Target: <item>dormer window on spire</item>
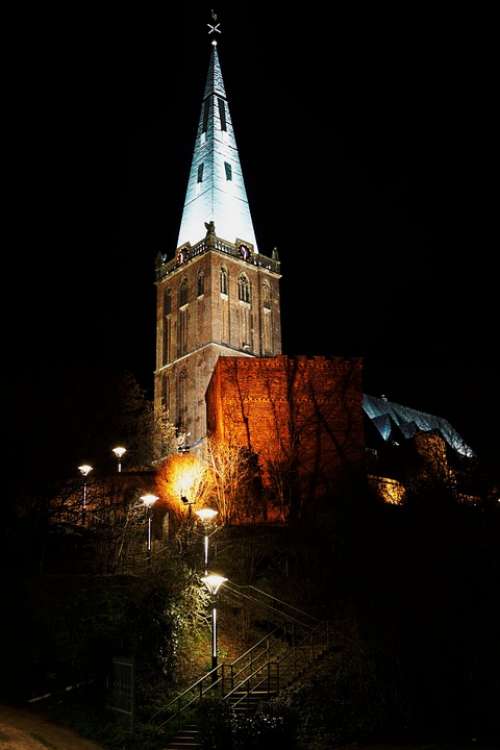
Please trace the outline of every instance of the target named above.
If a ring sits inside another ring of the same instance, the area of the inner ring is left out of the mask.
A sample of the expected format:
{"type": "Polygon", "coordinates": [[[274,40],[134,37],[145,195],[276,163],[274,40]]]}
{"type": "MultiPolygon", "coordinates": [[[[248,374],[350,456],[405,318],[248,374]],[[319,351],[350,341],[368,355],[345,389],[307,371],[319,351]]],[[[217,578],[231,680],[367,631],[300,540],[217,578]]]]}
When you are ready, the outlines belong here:
{"type": "Polygon", "coordinates": [[[208,124],[210,107],[210,98],[207,98],[204,103],[203,110],[203,112],[202,133],[206,133],[208,128],[208,124]]]}
{"type": "Polygon", "coordinates": [[[218,104],[220,123],[220,127],[222,131],[227,131],[226,112],[224,99],[218,98],[218,104]]]}

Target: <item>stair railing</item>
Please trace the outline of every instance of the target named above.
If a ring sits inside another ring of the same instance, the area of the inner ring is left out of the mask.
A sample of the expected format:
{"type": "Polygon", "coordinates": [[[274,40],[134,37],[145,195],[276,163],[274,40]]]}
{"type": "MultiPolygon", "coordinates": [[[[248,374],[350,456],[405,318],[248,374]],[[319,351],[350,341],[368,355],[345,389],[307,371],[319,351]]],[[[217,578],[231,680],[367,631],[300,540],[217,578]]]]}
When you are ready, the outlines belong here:
{"type": "MultiPolygon", "coordinates": [[[[244,593],[241,589],[249,587],[238,586],[232,583],[226,583],[222,591],[222,595],[227,597],[228,593],[247,600],[256,605],[271,611],[276,614],[277,614],[286,622],[294,623],[303,628],[310,628],[314,627],[312,623],[307,623],[300,620],[295,616],[288,612],[286,612],[279,608],[261,600],[254,596],[248,593],[244,593]]],[[[314,618],[311,619],[315,622],[319,622],[314,618]]],[[[280,603],[281,603],[281,600],[275,600],[280,603]]],[[[274,599],[274,597],[269,596],[269,598],[274,599]]]]}
{"type": "MultiPolygon", "coordinates": [[[[292,658],[294,678],[298,671],[298,661],[302,667],[306,664],[305,649],[310,648],[310,661],[313,660],[315,647],[319,640],[324,642],[326,648],[329,642],[329,633],[328,622],[321,622],[313,628],[305,626],[308,630],[297,639],[295,622],[291,622],[291,646],[278,648],[278,653],[272,653],[272,637],[284,629],[278,626],[229,664],[221,664],[206,673],[152,716],[150,722],[161,713],[171,713],[158,727],[162,728],[176,718],[180,727],[180,716],[194,704],[201,701],[209,693],[220,691],[222,699],[226,700],[244,688],[246,694],[231,704],[235,706],[267,683],[267,696],[280,691],[280,678],[283,672],[282,667],[292,658]],[[255,677],[265,672],[264,676],[255,683],[255,677]],[[272,688],[273,670],[274,672],[276,688],[272,688]],[[227,692],[228,681],[231,688],[227,692]]],[[[298,625],[304,625],[297,620],[298,625]]]]}
{"type": "Polygon", "coordinates": [[[161,713],[167,713],[173,709],[173,711],[167,719],[160,724],[158,728],[162,728],[184,712],[195,703],[201,700],[207,693],[223,686],[225,679],[225,665],[221,664],[206,673],[200,678],[181,693],[173,698],[166,706],[155,713],[150,720],[151,721],[161,713]],[[208,682],[207,686],[204,684],[208,682]]]}
{"type": "Polygon", "coordinates": [[[163,708],[158,711],[151,717],[150,722],[161,713],[172,711],[171,715],[159,725],[160,729],[182,714],[195,703],[201,700],[210,692],[216,693],[219,689],[224,696],[226,689],[227,681],[230,680],[231,690],[234,686],[235,679],[239,677],[248,669],[253,670],[256,663],[266,654],[269,660],[271,637],[281,629],[277,627],[261,639],[239,657],[229,664],[221,664],[209,671],[173,699],[163,708]]]}
{"type": "Polygon", "coordinates": [[[231,707],[235,707],[256,694],[258,689],[266,685],[265,691],[268,697],[273,693],[277,694],[280,690],[280,676],[282,672],[282,666],[293,656],[293,674],[295,678],[298,672],[298,659],[301,667],[306,668],[314,659],[315,654],[314,650],[317,645],[323,654],[329,644],[329,631],[328,622],[320,622],[314,630],[304,635],[299,643],[295,642],[280,656],[271,658],[263,664],[258,667],[223,696],[223,700],[227,701],[241,693],[244,693],[235,700],[231,700],[231,707]],[[265,671],[264,677],[255,683],[255,677],[265,671]],[[273,669],[275,674],[275,689],[272,688],[272,675],[273,669]],[[309,649],[310,658],[306,659],[305,649],[309,649]]]}

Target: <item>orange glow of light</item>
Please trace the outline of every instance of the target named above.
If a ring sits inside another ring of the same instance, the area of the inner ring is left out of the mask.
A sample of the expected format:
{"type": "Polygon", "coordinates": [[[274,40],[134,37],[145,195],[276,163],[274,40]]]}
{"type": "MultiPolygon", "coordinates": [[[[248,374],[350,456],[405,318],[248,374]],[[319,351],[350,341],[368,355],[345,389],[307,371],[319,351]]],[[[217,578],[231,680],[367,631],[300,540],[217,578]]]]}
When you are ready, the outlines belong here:
{"type": "Polygon", "coordinates": [[[185,512],[186,508],[181,500],[182,496],[194,502],[200,502],[206,494],[209,477],[207,467],[197,456],[190,454],[174,454],[165,461],[160,468],[157,478],[157,488],[158,492],[171,508],[178,512],[185,512]]]}

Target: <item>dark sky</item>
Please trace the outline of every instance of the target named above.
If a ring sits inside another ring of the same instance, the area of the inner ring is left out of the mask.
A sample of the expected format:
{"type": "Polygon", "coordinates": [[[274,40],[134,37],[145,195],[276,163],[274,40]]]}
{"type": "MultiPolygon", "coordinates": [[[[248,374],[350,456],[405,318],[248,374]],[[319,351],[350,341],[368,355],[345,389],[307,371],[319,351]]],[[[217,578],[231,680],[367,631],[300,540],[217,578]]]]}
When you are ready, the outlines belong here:
{"type": "MultiPolygon", "coordinates": [[[[473,19],[439,16],[421,6],[366,14],[357,4],[350,12],[326,11],[323,3],[297,7],[234,3],[220,10],[223,30],[219,51],[259,246],[266,255],[276,244],[282,259],[282,314],[285,353],[349,354],[365,356],[366,390],[448,417],[479,452],[500,449],[495,423],[500,420],[498,334],[498,241],[491,238],[493,136],[484,100],[491,98],[481,42],[473,19]]],[[[132,371],[150,391],[154,364],[154,257],[159,250],[173,256],[210,51],[206,25],[210,15],[204,5],[158,12],[140,7],[115,13],[81,7],[16,21],[11,28],[12,55],[4,97],[9,138],[3,140],[9,166],[7,212],[14,228],[4,247],[7,352],[3,373],[14,419],[26,439],[41,420],[50,432],[65,435],[65,419],[108,372],[132,371]]]]}

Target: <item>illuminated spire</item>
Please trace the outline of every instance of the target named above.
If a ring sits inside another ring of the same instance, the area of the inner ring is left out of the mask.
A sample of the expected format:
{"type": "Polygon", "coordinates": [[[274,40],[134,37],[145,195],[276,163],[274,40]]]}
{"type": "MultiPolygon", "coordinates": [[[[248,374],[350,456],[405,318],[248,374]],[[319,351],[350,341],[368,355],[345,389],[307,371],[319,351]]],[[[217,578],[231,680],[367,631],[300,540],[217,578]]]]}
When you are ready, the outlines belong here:
{"type": "Polygon", "coordinates": [[[177,246],[189,242],[193,245],[206,236],[205,222],[215,222],[216,236],[233,243],[237,239],[251,243],[257,252],[256,241],[244,181],[217,50],[216,33],[220,33],[219,24],[209,26],[213,35],[211,56],[184,205],[177,246]]]}

